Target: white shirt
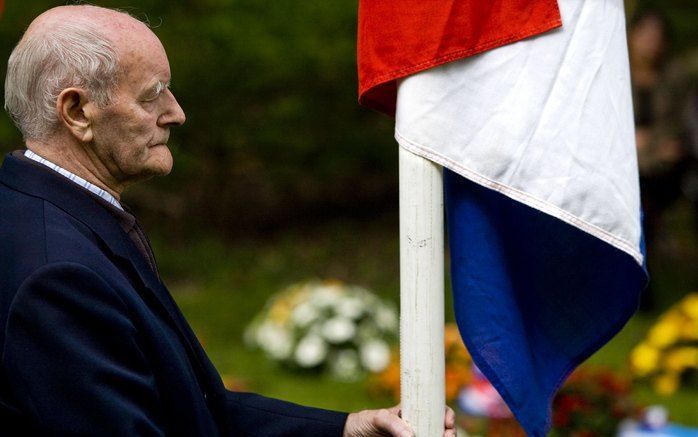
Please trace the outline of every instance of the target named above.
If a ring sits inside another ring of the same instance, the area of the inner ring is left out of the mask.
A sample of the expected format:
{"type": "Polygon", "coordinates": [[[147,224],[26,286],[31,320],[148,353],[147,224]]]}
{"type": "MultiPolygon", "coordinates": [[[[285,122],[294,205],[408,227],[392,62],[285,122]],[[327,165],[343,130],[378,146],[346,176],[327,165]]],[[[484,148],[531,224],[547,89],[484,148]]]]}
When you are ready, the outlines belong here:
{"type": "Polygon", "coordinates": [[[30,150],[26,150],[24,154],[26,157],[51,169],[78,185],[84,188],[108,202],[117,208],[123,211],[124,209],[116,198],[108,192],[65,169],[43,158],[30,150]]]}

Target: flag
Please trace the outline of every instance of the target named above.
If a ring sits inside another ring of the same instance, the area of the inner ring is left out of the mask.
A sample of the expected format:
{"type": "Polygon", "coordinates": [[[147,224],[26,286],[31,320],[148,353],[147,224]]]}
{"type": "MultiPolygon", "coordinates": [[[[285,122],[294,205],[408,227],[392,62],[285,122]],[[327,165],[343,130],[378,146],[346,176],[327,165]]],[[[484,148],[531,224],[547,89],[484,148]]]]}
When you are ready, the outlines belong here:
{"type": "Polygon", "coordinates": [[[459,329],[476,365],[492,383],[530,436],[544,436],[550,428],[552,398],[571,371],[613,337],[633,314],[646,279],[623,1],[598,2],[591,0],[401,1],[399,8],[389,2],[363,0],[359,8],[358,58],[360,103],[396,117],[395,136],[400,146],[443,166],[455,315],[459,329]]]}

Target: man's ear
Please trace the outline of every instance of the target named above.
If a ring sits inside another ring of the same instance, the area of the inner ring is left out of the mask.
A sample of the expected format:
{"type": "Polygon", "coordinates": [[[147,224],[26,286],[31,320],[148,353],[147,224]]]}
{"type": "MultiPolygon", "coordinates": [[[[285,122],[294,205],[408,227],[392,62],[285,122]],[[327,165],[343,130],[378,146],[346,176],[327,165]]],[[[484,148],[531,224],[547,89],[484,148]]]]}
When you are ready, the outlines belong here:
{"type": "Polygon", "coordinates": [[[78,88],[65,88],[59,95],[57,99],[56,107],[59,120],[80,142],[87,142],[91,141],[93,137],[91,113],[90,108],[95,105],[90,100],[85,90],[78,88]]]}

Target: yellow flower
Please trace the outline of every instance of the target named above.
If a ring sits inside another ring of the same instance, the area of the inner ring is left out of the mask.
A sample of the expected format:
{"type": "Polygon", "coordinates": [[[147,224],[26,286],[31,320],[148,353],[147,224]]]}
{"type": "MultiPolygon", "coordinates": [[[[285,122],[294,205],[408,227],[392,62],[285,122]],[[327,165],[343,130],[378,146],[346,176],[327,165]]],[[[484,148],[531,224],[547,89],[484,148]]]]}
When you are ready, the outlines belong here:
{"type": "Polygon", "coordinates": [[[686,367],[689,368],[698,368],[698,346],[686,346],[678,349],[681,355],[686,367]]]}
{"type": "Polygon", "coordinates": [[[652,346],[646,343],[641,343],[631,352],[631,363],[633,368],[638,376],[645,376],[657,369],[659,358],[659,350],[652,346]]]}
{"type": "Polygon", "coordinates": [[[652,345],[658,348],[663,348],[676,342],[679,336],[681,325],[681,321],[679,317],[677,317],[672,314],[666,316],[650,329],[648,336],[648,342],[652,345]]]}
{"type": "Polygon", "coordinates": [[[670,371],[678,374],[682,372],[687,368],[696,367],[698,364],[698,348],[694,347],[680,347],[668,352],[664,361],[665,368],[670,371]]]}
{"type": "Polygon", "coordinates": [[[685,340],[690,341],[694,341],[698,340],[698,319],[691,320],[686,320],[683,325],[681,331],[681,337],[685,340]]]}
{"type": "Polygon", "coordinates": [[[676,392],[678,388],[679,384],[679,380],[678,375],[671,373],[666,373],[655,378],[654,381],[653,386],[656,392],[661,395],[668,396],[676,392]]]}
{"type": "Polygon", "coordinates": [[[681,308],[686,315],[690,318],[694,320],[698,320],[698,293],[692,293],[685,297],[680,304],[681,308]]]}
{"type": "Polygon", "coordinates": [[[290,312],[290,307],[283,305],[285,306],[276,306],[271,309],[269,313],[269,319],[279,325],[284,325],[288,319],[290,312]]]}

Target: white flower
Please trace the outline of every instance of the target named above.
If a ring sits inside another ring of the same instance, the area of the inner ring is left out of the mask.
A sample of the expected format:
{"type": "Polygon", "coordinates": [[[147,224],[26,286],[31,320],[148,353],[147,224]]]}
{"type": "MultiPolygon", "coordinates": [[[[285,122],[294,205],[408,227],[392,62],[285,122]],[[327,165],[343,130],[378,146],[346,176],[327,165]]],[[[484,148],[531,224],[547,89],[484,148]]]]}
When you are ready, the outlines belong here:
{"type": "Polygon", "coordinates": [[[354,349],[345,349],[340,351],[335,354],[330,364],[331,372],[340,379],[348,381],[356,379],[360,374],[358,355],[354,349]]]}
{"type": "Polygon", "coordinates": [[[308,368],[310,367],[314,367],[322,363],[327,354],[327,345],[320,336],[310,334],[304,337],[297,345],[294,356],[296,362],[299,366],[308,368]]]}
{"type": "Polygon", "coordinates": [[[319,312],[316,307],[307,302],[299,304],[292,312],[291,317],[292,322],[297,326],[302,328],[307,326],[318,318],[319,312]]]}
{"type": "Polygon", "coordinates": [[[397,332],[398,326],[398,318],[396,312],[392,307],[381,305],[376,310],[374,315],[376,324],[381,330],[389,332],[397,332]]]}
{"type": "Polygon", "coordinates": [[[326,321],[325,322],[322,327],[322,336],[330,342],[335,344],[345,342],[353,338],[356,332],[356,328],[352,320],[341,317],[335,317],[326,321]]]}
{"type": "Polygon", "coordinates": [[[335,308],[337,314],[343,317],[350,319],[356,319],[360,317],[364,312],[365,306],[361,300],[355,297],[346,297],[341,299],[336,303],[335,308]]]}
{"type": "Polygon", "coordinates": [[[379,372],[385,369],[388,365],[390,361],[390,352],[389,348],[385,342],[378,340],[370,340],[360,346],[360,356],[363,367],[372,372],[379,372]]]}
{"type": "Polygon", "coordinates": [[[309,302],[314,305],[320,308],[326,308],[331,307],[334,303],[341,295],[341,290],[338,286],[332,285],[323,285],[316,288],[309,298],[309,302]]]}
{"type": "Polygon", "coordinates": [[[273,323],[267,322],[259,326],[256,333],[256,340],[258,345],[272,357],[280,360],[285,359],[290,355],[292,348],[292,340],[290,334],[280,326],[273,323]]]}
{"type": "Polygon", "coordinates": [[[360,299],[365,306],[369,307],[374,305],[380,301],[374,294],[370,292],[366,289],[362,287],[353,287],[354,292],[356,296],[360,299]]]}
{"type": "Polygon", "coordinates": [[[335,377],[345,380],[354,380],[363,374],[366,369],[375,372],[385,369],[391,356],[386,341],[397,334],[399,319],[394,305],[381,299],[362,287],[346,285],[336,281],[319,282],[315,281],[291,285],[270,299],[262,313],[255,318],[244,333],[246,344],[259,347],[272,359],[305,368],[315,368],[325,363],[335,377]]]}

